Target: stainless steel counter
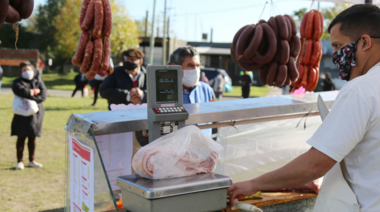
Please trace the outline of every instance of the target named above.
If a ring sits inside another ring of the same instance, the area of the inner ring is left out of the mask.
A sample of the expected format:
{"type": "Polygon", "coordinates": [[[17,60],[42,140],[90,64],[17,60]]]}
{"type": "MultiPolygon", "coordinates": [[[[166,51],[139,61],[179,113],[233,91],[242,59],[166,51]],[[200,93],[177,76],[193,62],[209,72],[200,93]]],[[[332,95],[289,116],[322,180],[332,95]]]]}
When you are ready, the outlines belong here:
{"type": "MultiPolygon", "coordinates": [[[[260,119],[271,117],[275,117],[294,114],[305,114],[311,111],[318,112],[317,101],[318,94],[320,94],[330,109],[338,93],[339,92],[321,92],[319,93],[313,93],[302,95],[290,95],[270,97],[243,99],[195,104],[185,104],[184,106],[190,115],[188,120],[186,121],[186,125],[213,122],[221,122],[235,120],[260,119]]],[[[89,130],[85,128],[91,127],[95,135],[111,134],[148,129],[147,112],[147,108],[138,108],[140,109],[121,110],[79,114],[72,114],[67,124],[66,128],[71,125],[70,129],[77,128],[81,124],[81,131],[89,130]]]]}

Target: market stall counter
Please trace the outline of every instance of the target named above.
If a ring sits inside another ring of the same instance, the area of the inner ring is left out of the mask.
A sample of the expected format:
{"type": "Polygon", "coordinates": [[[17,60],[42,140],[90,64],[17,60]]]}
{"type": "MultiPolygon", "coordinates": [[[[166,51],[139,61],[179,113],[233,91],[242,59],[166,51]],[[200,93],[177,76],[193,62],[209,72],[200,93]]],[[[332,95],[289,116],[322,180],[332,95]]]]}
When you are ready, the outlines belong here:
{"type": "MultiPolygon", "coordinates": [[[[212,102],[197,104],[187,104],[183,106],[190,115],[184,125],[196,125],[200,128],[218,128],[219,130],[216,141],[224,147],[224,151],[219,157],[214,173],[231,177],[234,182],[238,182],[256,177],[280,167],[311,148],[305,142],[314,133],[321,123],[317,105],[318,92],[303,95],[293,95],[212,102]]],[[[66,187],[67,191],[66,200],[66,211],[82,210],[94,211],[117,210],[117,201],[120,197],[116,194],[121,192],[116,180],[119,176],[132,175],[131,161],[134,153],[140,147],[134,137],[133,132],[148,129],[147,108],[79,114],[71,114],[65,128],[66,132],[67,178],[66,187]]],[[[322,92],[321,94],[329,109],[339,92],[322,92]]]]}

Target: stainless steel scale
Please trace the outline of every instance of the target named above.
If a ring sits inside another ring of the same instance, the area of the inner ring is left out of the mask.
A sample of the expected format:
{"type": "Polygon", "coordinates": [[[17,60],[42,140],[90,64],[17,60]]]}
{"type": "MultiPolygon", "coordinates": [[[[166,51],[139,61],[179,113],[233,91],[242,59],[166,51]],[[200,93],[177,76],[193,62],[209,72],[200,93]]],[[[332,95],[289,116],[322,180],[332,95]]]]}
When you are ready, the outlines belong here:
{"type": "Polygon", "coordinates": [[[232,181],[230,177],[212,173],[206,173],[185,177],[162,180],[153,180],[134,175],[122,176],[117,179],[117,184],[122,190],[123,207],[131,212],[202,212],[206,211],[211,212],[221,211],[226,208],[227,200],[227,188],[232,185],[232,181]]]}

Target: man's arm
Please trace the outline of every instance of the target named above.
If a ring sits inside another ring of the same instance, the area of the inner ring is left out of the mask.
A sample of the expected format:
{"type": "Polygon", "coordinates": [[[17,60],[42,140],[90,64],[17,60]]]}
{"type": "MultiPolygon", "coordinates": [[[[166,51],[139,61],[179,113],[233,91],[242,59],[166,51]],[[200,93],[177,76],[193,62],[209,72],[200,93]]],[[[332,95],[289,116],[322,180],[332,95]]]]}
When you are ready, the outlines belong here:
{"type": "Polygon", "coordinates": [[[104,80],[100,88],[99,92],[101,96],[102,97],[115,103],[127,103],[126,97],[129,92],[128,90],[124,89],[117,88],[115,76],[115,74],[111,74],[104,80]]]}
{"type": "Polygon", "coordinates": [[[321,177],[325,175],[337,162],[331,158],[318,150],[312,147],[309,151],[301,155],[283,167],[281,168],[263,175],[257,178],[250,180],[234,184],[233,186],[229,187],[227,192],[230,193],[232,192],[230,199],[230,204],[234,205],[233,200],[237,198],[237,199],[254,194],[258,191],[267,190],[272,190],[284,188],[289,188],[303,185],[321,177]]]}

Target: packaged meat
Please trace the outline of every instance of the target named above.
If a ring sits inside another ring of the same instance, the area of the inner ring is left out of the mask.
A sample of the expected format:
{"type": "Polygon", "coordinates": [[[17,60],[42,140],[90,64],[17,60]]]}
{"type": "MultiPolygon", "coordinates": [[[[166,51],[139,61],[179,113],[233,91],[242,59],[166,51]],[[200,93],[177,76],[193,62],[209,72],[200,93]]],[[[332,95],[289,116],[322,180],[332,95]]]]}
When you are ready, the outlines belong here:
{"type": "Polygon", "coordinates": [[[201,132],[199,128],[195,126],[187,126],[160,138],[141,148],[133,157],[132,164],[133,169],[141,176],[152,179],[163,179],[187,176],[193,175],[200,173],[211,172],[214,168],[217,162],[218,155],[223,151],[223,147],[208,136],[201,132]]]}

